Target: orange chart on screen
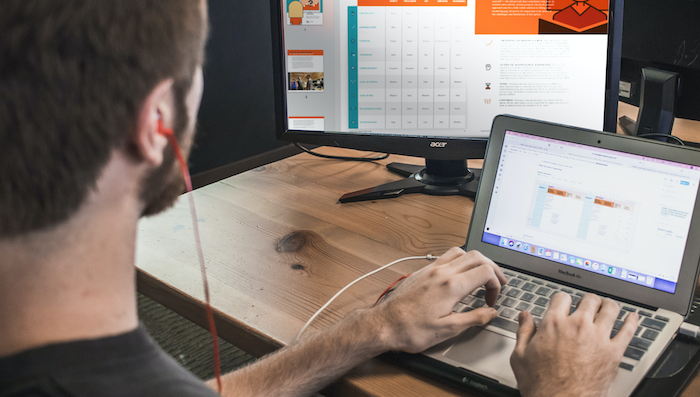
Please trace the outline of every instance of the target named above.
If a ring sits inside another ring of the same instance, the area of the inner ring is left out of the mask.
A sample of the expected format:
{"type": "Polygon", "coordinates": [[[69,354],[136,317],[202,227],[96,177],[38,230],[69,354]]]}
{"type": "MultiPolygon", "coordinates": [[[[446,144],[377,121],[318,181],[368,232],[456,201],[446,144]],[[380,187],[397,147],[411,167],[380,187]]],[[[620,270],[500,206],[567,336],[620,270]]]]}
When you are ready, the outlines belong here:
{"type": "Polygon", "coordinates": [[[291,56],[323,56],[323,50],[288,50],[288,55],[291,56]]]}
{"type": "Polygon", "coordinates": [[[562,0],[471,0],[476,2],[476,34],[557,34],[572,33],[607,34],[608,10],[609,5],[608,0],[590,0],[586,1],[562,0]]]}

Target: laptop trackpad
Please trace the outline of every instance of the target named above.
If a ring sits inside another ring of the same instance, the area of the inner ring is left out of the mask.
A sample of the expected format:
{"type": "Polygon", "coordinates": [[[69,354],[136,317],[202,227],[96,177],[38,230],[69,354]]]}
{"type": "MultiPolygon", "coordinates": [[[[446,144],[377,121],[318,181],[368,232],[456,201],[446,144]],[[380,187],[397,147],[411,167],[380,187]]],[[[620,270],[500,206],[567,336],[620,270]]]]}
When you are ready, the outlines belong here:
{"type": "Polygon", "coordinates": [[[517,342],[513,339],[475,326],[463,334],[457,340],[444,354],[445,358],[461,363],[464,368],[497,380],[501,383],[516,388],[517,382],[510,366],[510,357],[517,342]]]}

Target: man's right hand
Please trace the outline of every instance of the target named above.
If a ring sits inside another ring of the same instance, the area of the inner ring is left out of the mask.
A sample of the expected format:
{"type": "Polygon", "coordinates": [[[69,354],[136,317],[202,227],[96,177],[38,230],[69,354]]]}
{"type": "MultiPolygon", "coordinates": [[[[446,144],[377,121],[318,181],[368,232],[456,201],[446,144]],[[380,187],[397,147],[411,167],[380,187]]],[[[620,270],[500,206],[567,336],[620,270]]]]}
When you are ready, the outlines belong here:
{"type": "Polygon", "coordinates": [[[388,349],[417,353],[458,334],[470,327],[486,324],[498,314],[493,308],[501,288],[507,281],[500,268],[492,261],[477,251],[466,252],[454,247],[434,262],[414,273],[400,284],[398,288],[383,302],[370,310],[373,317],[381,324],[379,328],[384,330],[388,349]],[[485,300],[488,306],[465,313],[452,313],[453,306],[481,285],[485,287],[485,300]]]}
{"type": "Polygon", "coordinates": [[[523,396],[593,396],[597,397],[606,396],[616,374],[624,352],[631,340],[638,325],[638,315],[634,312],[629,314],[617,335],[611,339],[610,335],[620,310],[619,306],[613,300],[590,294],[584,296],[575,312],[570,315],[571,298],[568,294],[559,292],[552,299],[548,310],[538,330],[530,313],[522,312],[519,318],[520,328],[517,334],[517,343],[511,358],[511,364],[518,382],[518,388],[523,396]]]}

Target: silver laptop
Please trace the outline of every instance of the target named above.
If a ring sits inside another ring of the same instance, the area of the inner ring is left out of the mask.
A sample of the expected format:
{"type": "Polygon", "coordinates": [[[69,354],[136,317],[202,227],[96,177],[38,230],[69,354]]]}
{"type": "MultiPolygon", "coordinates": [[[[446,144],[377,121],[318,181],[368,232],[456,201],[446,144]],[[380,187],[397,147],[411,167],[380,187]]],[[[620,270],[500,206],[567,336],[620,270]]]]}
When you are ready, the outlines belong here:
{"type": "MultiPolygon", "coordinates": [[[[698,210],[698,187],[700,183],[700,151],[634,138],[550,124],[508,116],[498,116],[494,121],[466,245],[466,250],[478,250],[503,267],[509,282],[502,290],[497,302],[498,317],[484,327],[476,327],[425,352],[427,356],[453,366],[465,369],[504,386],[518,388],[509,360],[515,345],[519,311],[528,310],[538,323],[546,312],[550,298],[559,291],[569,292],[575,305],[587,291],[615,299],[622,308],[612,334],[617,332],[629,312],[640,313],[640,325],[624,356],[609,396],[629,396],[674,337],[690,308],[698,276],[700,253],[700,224],[698,210]]],[[[484,290],[479,288],[454,307],[453,311],[462,312],[484,306],[484,290]]]]}

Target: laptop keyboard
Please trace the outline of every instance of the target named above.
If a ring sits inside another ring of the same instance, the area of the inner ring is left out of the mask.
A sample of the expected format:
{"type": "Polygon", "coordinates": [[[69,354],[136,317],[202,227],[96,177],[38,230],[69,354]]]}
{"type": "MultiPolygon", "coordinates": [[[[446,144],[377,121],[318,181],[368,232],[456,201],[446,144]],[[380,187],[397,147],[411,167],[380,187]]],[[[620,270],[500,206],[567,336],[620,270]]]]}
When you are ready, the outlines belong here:
{"type": "MultiPolygon", "coordinates": [[[[509,283],[502,288],[495,307],[499,314],[488,324],[508,331],[517,332],[519,327],[518,318],[520,311],[527,311],[531,313],[537,325],[539,325],[553,295],[560,291],[569,294],[572,299],[570,314],[575,311],[578,303],[585,293],[581,291],[534,277],[518,274],[511,271],[503,271],[509,283]]],[[[615,336],[621,328],[628,313],[636,311],[639,315],[639,325],[632,340],[623,355],[633,362],[639,361],[654,342],[669,320],[648,310],[630,305],[618,302],[622,308],[614,325],[611,338],[615,336]]],[[[485,291],[483,287],[474,291],[453,308],[453,312],[465,312],[485,306],[485,291]]],[[[629,371],[633,370],[636,364],[621,362],[620,367],[629,371]]]]}

